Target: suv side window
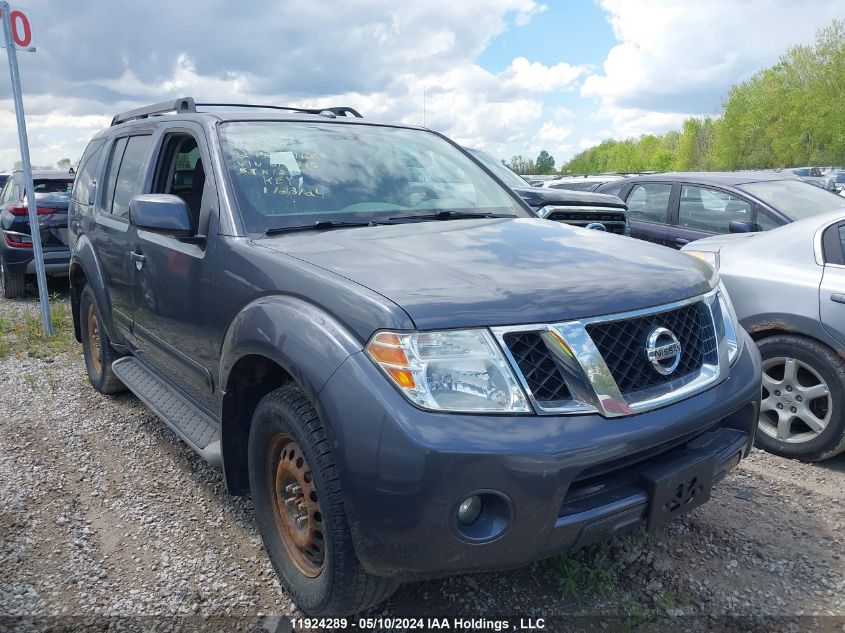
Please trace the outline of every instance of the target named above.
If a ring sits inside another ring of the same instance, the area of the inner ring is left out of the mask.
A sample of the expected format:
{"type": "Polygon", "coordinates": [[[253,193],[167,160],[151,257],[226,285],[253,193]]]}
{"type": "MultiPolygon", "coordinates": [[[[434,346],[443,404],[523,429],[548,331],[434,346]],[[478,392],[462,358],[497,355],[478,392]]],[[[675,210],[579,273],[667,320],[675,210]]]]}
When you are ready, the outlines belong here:
{"type": "Polygon", "coordinates": [[[152,193],[164,193],[179,196],[184,200],[190,213],[194,230],[198,229],[202,199],[205,188],[205,172],[196,139],[189,134],[175,133],[167,136],[156,168],[152,193]]]}
{"type": "Polygon", "coordinates": [[[729,233],[730,222],[736,220],[751,222],[752,216],[752,208],[750,203],[726,192],[709,188],[691,185],[682,185],[679,207],[678,224],[685,228],[721,234],[729,233]]]}
{"type": "Polygon", "coordinates": [[[80,161],[78,171],[76,176],[72,193],[72,200],[86,205],[90,203],[95,176],[94,172],[99,162],[100,151],[105,141],[101,139],[90,142],[80,161]]]}
{"type": "Polygon", "coordinates": [[[627,199],[630,219],[663,224],[667,223],[667,213],[673,185],[669,183],[636,183],[632,188],[627,199]]]}
{"type": "Polygon", "coordinates": [[[117,217],[128,218],[129,212],[129,203],[132,197],[136,195],[139,184],[141,172],[152,136],[131,136],[128,140],[117,176],[111,213],[117,217]]]}

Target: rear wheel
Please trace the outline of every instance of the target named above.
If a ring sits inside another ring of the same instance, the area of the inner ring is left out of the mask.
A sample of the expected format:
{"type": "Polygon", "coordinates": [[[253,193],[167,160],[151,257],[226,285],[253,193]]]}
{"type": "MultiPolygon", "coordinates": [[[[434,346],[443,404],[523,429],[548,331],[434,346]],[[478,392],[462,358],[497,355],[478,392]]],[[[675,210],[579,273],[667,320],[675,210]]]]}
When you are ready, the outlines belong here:
{"type": "Polygon", "coordinates": [[[85,285],[80,298],[80,328],[84,357],[89,380],[93,387],[102,393],[108,394],[126,390],[125,386],[113,372],[111,365],[118,357],[112,348],[99,311],[91,286],[85,285]]]}
{"type": "Polygon", "coordinates": [[[4,298],[9,299],[22,298],[25,294],[25,275],[22,273],[13,273],[0,261],[0,278],[2,282],[4,298]]]}
{"type": "Polygon", "coordinates": [[[249,438],[249,477],[257,523],[266,549],[283,586],[300,609],[311,615],[344,615],[358,612],[381,602],[395,590],[397,583],[389,579],[373,576],[364,571],[354,551],[334,461],[323,427],[314,408],[305,394],[298,386],[291,384],[282,387],[264,397],[256,407],[249,438]]]}
{"type": "Polygon", "coordinates": [[[758,341],[763,363],[763,396],[756,438],[758,446],[778,455],[809,461],[817,461],[831,457],[845,450],[845,417],[842,410],[845,405],[845,362],[829,348],[813,340],[795,336],[779,335],[758,341]]]}

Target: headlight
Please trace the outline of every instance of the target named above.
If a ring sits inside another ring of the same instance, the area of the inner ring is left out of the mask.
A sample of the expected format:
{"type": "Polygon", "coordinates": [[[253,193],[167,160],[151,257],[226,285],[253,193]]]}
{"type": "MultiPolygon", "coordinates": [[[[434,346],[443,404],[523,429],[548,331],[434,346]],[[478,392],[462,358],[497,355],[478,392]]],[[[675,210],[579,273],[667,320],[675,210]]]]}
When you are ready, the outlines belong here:
{"type": "Polygon", "coordinates": [[[683,252],[688,255],[695,257],[705,262],[718,271],[719,269],[719,256],[718,252],[701,251],[693,250],[684,250],[683,252]]]}
{"type": "Polygon", "coordinates": [[[523,413],[531,411],[524,393],[491,334],[484,329],[431,332],[377,332],[366,347],[366,352],[400,391],[413,403],[425,409],[446,411],[523,413]]]}
{"type": "Polygon", "coordinates": [[[722,281],[720,281],[718,287],[718,295],[725,328],[725,337],[728,347],[729,355],[729,362],[733,364],[739,353],[741,340],[739,336],[740,328],[737,316],[727,291],[722,281]]]}

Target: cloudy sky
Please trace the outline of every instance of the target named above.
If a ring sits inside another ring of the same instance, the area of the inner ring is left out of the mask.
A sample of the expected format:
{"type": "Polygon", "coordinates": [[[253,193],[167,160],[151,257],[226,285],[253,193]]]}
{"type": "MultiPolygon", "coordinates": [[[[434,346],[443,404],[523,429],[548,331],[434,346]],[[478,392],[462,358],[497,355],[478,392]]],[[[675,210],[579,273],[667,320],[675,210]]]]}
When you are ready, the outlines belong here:
{"type": "MultiPolygon", "coordinates": [[[[519,153],[532,157],[545,148],[560,162],[606,137],[621,138],[676,128],[686,116],[715,114],[729,86],[774,63],[791,44],[812,42],[816,30],[845,15],[845,0],[596,0],[253,0],[243,3],[212,0],[125,2],[121,0],[52,1],[20,0],[32,18],[37,53],[19,53],[33,163],[45,166],[67,156],[76,162],[91,135],[109,123],[112,113],[186,94],[199,100],[258,102],[292,105],[352,105],[370,118],[426,125],[503,159],[519,153]]],[[[9,169],[19,157],[6,63],[0,64],[0,169],[9,169]]]]}

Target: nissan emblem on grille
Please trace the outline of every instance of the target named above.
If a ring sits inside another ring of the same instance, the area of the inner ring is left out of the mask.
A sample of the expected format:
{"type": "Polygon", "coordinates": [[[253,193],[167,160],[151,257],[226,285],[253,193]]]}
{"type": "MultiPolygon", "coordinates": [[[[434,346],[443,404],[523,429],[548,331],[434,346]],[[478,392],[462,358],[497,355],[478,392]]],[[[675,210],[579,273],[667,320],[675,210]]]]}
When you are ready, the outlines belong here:
{"type": "Polygon", "coordinates": [[[647,339],[646,348],[646,354],[649,361],[655,370],[662,375],[670,375],[678,366],[681,360],[681,346],[676,336],[669,329],[662,327],[655,327],[651,331],[647,339]]]}
{"type": "Polygon", "coordinates": [[[585,228],[593,230],[602,231],[602,232],[606,231],[606,228],[604,224],[597,222],[592,222],[588,224],[587,224],[585,228]]]}

